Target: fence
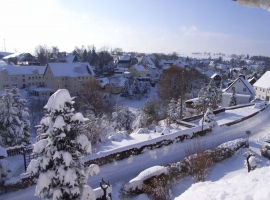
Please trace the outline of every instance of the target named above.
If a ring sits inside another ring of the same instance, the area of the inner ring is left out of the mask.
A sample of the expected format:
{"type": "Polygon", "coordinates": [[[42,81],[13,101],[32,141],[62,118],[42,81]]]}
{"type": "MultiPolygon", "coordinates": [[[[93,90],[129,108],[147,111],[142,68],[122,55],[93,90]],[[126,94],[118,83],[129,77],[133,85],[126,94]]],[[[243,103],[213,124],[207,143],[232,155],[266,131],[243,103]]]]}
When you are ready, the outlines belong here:
{"type": "Polygon", "coordinates": [[[8,149],[7,152],[8,157],[19,155],[23,155],[24,159],[24,166],[26,172],[27,167],[31,161],[33,159],[37,158],[37,155],[33,155],[32,152],[33,148],[32,146],[30,147],[21,147],[12,149],[8,149]]]}

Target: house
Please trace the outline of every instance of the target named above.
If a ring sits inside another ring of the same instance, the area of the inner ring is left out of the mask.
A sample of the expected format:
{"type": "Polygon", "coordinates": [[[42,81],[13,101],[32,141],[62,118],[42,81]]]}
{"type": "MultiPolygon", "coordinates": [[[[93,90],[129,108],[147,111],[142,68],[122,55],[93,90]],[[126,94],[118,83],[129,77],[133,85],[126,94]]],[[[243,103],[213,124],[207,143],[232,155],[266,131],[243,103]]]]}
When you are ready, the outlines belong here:
{"type": "Polygon", "coordinates": [[[2,58],[10,55],[14,53],[8,52],[0,52],[0,59],[2,59],[2,58]]]}
{"type": "Polygon", "coordinates": [[[125,56],[121,56],[118,61],[117,66],[117,67],[122,68],[129,68],[133,65],[137,63],[138,63],[137,57],[136,59],[134,56],[127,55],[123,55],[125,56]]]}
{"type": "Polygon", "coordinates": [[[146,55],[147,56],[143,56],[143,57],[139,63],[145,67],[145,69],[146,69],[150,72],[156,74],[158,71],[157,67],[155,65],[150,56],[146,55]]]}
{"type": "Polygon", "coordinates": [[[129,70],[128,70],[131,74],[132,77],[147,76],[149,76],[149,71],[145,69],[145,67],[141,65],[136,64],[132,66],[131,66],[129,70]]]}
{"type": "Polygon", "coordinates": [[[237,104],[241,104],[248,103],[255,97],[255,91],[251,84],[246,80],[244,76],[240,76],[234,81],[228,87],[223,90],[222,97],[222,107],[227,107],[228,105],[229,100],[232,95],[233,92],[235,92],[237,100],[237,104]]]}
{"type": "Polygon", "coordinates": [[[6,63],[13,63],[15,65],[40,65],[40,62],[33,56],[29,53],[16,53],[14,54],[13,54],[6,56],[2,58],[6,63]]]}
{"type": "Polygon", "coordinates": [[[15,86],[19,88],[27,88],[36,87],[42,85],[44,85],[44,80],[43,75],[46,67],[44,66],[16,66],[4,63],[0,63],[0,90],[3,90],[15,86]]]}
{"type": "Polygon", "coordinates": [[[256,92],[256,97],[264,100],[269,101],[270,91],[270,71],[268,71],[264,73],[261,78],[256,81],[253,85],[254,88],[256,92]]]}
{"type": "Polygon", "coordinates": [[[122,92],[123,90],[124,85],[124,81],[125,79],[121,76],[117,75],[119,76],[115,76],[100,78],[98,78],[95,80],[98,85],[104,90],[104,92],[112,94],[118,94],[122,92]]]}
{"type": "Polygon", "coordinates": [[[216,73],[212,75],[211,78],[214,82],[216,86],[216,87],[220,87],[221,81],[222,78],[221,78],[220,74],[216,73]]]}
{"type": "Polygon", "coordinates": [[[46,89],[47,88],[53,89],[54,92],[58,90],[59,89],[67,89],[72,94],[78,94],[79,91],[83,89],[84,85],[84,83],[90,80],[94,80],[95,73],[94,72],[92,66],[91,67],[89,63],[84,63],[76,62],[74,63],[48,63],[45,70],[44,75],[44,80],[46,89]]]}

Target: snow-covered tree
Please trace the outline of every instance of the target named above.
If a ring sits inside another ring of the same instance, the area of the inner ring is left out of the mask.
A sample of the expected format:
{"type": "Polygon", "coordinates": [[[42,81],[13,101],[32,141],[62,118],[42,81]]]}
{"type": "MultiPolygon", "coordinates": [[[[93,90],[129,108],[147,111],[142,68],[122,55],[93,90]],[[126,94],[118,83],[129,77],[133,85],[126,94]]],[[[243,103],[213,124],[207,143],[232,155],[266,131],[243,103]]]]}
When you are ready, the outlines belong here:
{"type": "Polygon", "coordinates": [[[215,85],[212,79],[209,84],[205,87],[202,87],[200,91],[198,96],[198,100],[196,100],[193,104],[194,107],[197,111],[197,113],[201,113],[205,112],[206,108],[206,104],[209,103],[210,103],[212,108],[214,109],[218,108],[218,105],[220,101],[219,96],[219,90],[215,85]]]}
{"type": "Polygon", "coordinates": [[[89,119],[86,123],[86,135],[87,137],[90,141],[92,145],[92,147],[96,147],[97,145],[106,141],[110,135],[113,129],[108,118],[105,114],[100,117],[95,115],[94,113],[90,112],[91,113],[86,113],[86,117],[89,119]]]}
{"type": "Polygon", "coordinates": [[[128,107],[118,105],[118,101],[116,101],[115,112],[112,113],[112,126],[113,126],[115,130],[130,130],[131,128],[132,122],[134,118],[132,113],[129,111],[128,107]]]}
{"type": "Polygon", "coordinates": [[[26,105],[27,100],[20,98],[19,88],[14,87],[11,89],[6,89],[0,101],[0,129],[1,127],[0,133],[2,138],[3,146],[6,147],[10,147],[20,145],[26,145],[30,144],[30,122],[28,119],[29,115],[29,111],[26,105]]]}
{"type": "Polygon", "coordinates": [[[147,121],[146,119],[145,112],[144,114],[143,110],[139,110],[136,114],[135,120],[133,121],[132,125],[132,129],[135,130],[141,128],[145,126],[147,121]]]}
{"type": "Polygon", "coordinates": [[[154,100],[153,99],[149,99],[145,104],[144,108],[143,109],[144,112],[146,116],[148,122],[152,122],[152,121],[155,117],[157,113],[156,104],[154,100]]]}
{"type": "Polygon", "coordinates": [[[174,100],[174,98],[172,98],[169,103],[168,106],[167,113],[169,122],[173,122],[177,120],[178,118],[179,120],[180,112],[180,106],[178,101],[174,100]]]}
{"type": "Polygon", "coordinates": [[[217,123],[215,119],[215,113],[214,115],[213,110],[210,104],[206,111],[203,117],[199,122],[200,125],[207,125],[211,128],[217,125],[217,123]]]}
{"type": "Polygon", "coordinates": [[[238,105],[237,104],[237,101],[235,91],[234,89],[233,92],[229,100],[228,105],[229,107],[234,106],[238,105]]]}
{"type": "Polygon", "coordinates": [[[83,117],[81,113],[75,113],[73,106],[74,102],[67,89],[60,89],[51,96],[44,108],[46,113],[44,117],[40,122],[38,133],[39,141],[34,144],[33,153],[38,155],[37,159],[32,160],[28,167],[27,171],[34,175],[38,175],[38,180],[35,192],[35,195],[41,198],[50,199],[95,199],[95,195],[91,187],[87,185],[88,175],[99,172],[98,166],[91,165],[88,167],[84,167],[84,164],[81,158],[83,155],[91,153],[91,144],[84,134],[85,128],[85,122],[88,119],[83,117]]]}

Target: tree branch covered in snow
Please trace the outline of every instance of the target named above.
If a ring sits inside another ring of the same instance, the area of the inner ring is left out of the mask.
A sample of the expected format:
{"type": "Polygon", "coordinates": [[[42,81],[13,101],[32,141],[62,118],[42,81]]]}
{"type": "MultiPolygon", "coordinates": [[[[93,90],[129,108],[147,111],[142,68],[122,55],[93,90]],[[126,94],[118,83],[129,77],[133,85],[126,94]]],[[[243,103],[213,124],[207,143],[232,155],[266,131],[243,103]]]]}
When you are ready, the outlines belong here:
{"type": "Polygon", "coordinates": [[[262,8],[268,10],[269,13],[270,11],[270,0],[237,0],[237,4],[238,2],[240,5],[249,6],[247,7],[262,8]]]}

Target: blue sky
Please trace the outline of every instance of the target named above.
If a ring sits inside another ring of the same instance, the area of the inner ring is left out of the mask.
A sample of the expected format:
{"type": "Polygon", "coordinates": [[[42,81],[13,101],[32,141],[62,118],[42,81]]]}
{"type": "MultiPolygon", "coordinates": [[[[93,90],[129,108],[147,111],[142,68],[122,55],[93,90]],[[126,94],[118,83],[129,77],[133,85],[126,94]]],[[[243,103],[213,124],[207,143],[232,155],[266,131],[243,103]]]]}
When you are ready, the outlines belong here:
{"type": "Polygon", "coordinates": [[[231,53],[270,56],[270,13],[260,8],[250,8],[242,6],[231,0],[112,0],[49,0],[45,1],[37,0],[0,0],[0,17],[1,21],[0,32],[0,51],[4,51],[4,39],[6,46],[6,50],[10,52],[33,52],[37,45],[58,46],[61,51],[72,51],[75,46],[82,46],[95,45],[97,49],[105,46],[111,48],[119,47],[126,51],[133,51],[149,53],[159,52],[170,53],[175,51],[181,54],[188,54],[192,52],[204,52],[232,54],[231,53]]]}

